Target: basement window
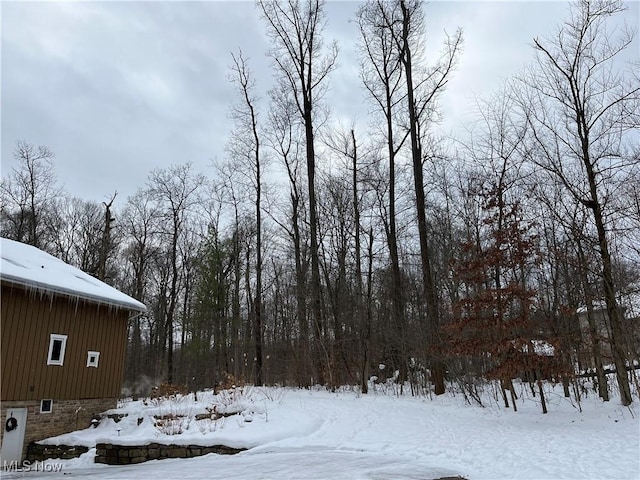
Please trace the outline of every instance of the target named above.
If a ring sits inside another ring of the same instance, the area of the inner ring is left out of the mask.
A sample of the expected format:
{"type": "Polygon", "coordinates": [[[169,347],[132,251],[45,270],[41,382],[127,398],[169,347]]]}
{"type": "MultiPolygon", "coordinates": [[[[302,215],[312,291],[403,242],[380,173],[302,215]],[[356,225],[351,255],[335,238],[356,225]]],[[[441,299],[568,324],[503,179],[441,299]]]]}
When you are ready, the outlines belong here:
{"type": "Polygon", "coordinates": [[[67,339],[67,335],[51,334],[50,337],[49,353],[48,354],[47,365],[57,365],[61,366],[63,365],[66,346],[67,339]]]}
{"type": "Polygon", "coordinates": [[[98,363],[100,354],[100,352],[94,351],[88,351],[87,360],[87,367],[98,367],[98,363]]]}
{"type": "Polygon", "coordinates": [[[43,399],[45,400],[41,400],[41,402],[40,413],[51,413],[52,411],[53,400],[49,399],[43,399]]]}

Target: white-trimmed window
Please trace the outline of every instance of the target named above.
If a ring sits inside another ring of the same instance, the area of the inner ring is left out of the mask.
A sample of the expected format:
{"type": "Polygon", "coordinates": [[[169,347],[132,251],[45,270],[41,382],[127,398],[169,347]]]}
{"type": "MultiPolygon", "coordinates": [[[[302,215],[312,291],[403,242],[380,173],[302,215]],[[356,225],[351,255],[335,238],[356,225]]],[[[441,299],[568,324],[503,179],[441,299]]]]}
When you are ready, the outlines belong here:
{"type": "Polygon", "coordinates": [[[50,334],[50,342],[47,363],[47,365],[57,365],[62,366],[64,361],[65,352],[67,339],[67,335],[55,334],[50,334]]]}
{"type": "Polygon", "coordinates": [[[98,367],[100,352],[94,351],[88,351],[87,358],[87,367],[98,367]]]}
{"type": "Polygon", "coordinates": [[[40,413],[51,413],[52,411],[53,404],[53,400],[49,399],[43,399],[42,401],[41,399],[41,404],[40,413]]]}

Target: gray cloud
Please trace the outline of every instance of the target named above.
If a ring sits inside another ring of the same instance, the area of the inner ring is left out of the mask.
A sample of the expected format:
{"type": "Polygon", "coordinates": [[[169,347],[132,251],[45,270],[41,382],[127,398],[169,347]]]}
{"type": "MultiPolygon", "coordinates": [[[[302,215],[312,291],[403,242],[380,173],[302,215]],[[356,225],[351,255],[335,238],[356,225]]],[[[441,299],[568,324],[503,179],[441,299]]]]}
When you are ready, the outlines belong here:
{"type": "MultiPolygon", "coordinates": [[[[204,171],[213,157],[222,157],[231,126],[227,116],[235,94],[227,78],[231,52],[241,48],[250,60],[258,81],[265,92],[272,83],[267,40],[262,22],[253,2],[103,2],[60,3],[6,2],[2,9],[2,173],[13,166],[12,152],[18,139],[49,146],[57,154],[57,173],[69,192],[82,198],[101,201],[118,189],[121,201],[144,183],[151,168],[189,161],[204,171]]],[[[446,129],[453,129],[471,118],[473,97],[489,94],[501,80],[519,70],[532,57],[531,38],[551,32],[566,14],[567,2],[437,2],[427,5],[429,47],[439,49],[445,29],[451,33],[459,26],[465,30],[465,48],[459,66],[442,101],[446,129]]],[[[341,51],[327,97],[336,118],[346,122],[356,118],[363,130],[368,123],[365,95],[360,83],[355,45],[358,34],[357,24],[350,21],[360,2],[329,2],[326,42],[335,38],[341,51]]],[[[637,23],[638,3],[631,3],[628,18],[637,23]]]]}
{"type": "Polygon", "coordinates": [[[11,3],[3,6],[2,29],[3,64],[2,89],[2,146],[3,168],[11,167],[13,148],[17,139],[50,146],[57,154],[57,173],[71,193],[90,199],[100,200],[116,189],[127,195],[143,184],[152,167],[187,161],[205,166],[209,158],[221,154],[228,132],[227,113],[233,90],[226,78],[230,51],[242,45],[249,50],[251,39],[260,38],[262,28],[251,4],[195,3],[11,3]]]}

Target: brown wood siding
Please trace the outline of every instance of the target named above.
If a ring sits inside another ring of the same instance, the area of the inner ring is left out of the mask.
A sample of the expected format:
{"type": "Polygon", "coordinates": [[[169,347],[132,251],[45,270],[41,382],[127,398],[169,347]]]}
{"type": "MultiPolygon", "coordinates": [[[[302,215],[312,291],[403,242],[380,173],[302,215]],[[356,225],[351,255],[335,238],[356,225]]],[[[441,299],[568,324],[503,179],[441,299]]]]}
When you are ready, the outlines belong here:
{"type": "Polygon", "coordinates": [[[129,311],[103,305],[94,304],[65,297],[45,295],[19,287],[2,285],[1,308],[1,401],[23,400],[113,398],[119,397],[123,372],[129,311]],[[63,366],[46,365],[51,333],[67,335],[63,366]],[[100,352],[98,368],[86,366],[88,350],[100,352]]]}

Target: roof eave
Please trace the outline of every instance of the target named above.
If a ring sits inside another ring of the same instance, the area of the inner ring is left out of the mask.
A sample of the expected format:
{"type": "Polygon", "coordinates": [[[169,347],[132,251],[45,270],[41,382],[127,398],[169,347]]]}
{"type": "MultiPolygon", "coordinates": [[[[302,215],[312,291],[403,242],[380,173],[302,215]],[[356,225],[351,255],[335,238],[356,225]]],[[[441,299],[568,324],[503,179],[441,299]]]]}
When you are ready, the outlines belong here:
{"type": "Polygon", "coordinates": [[[48,292],[72,298],[77,298],[100,304],[123,309],[133,312],[138,312],[143,313],[147,312],[147,307],[139,301],[138,304],[101,297],[101,296],[82,293],[61,287],[30,280],[25,280],[21,278],[10,275],[2,274],[0,277],[0,281],[19,286],[36,289],[44,292],[48,292]]]}

